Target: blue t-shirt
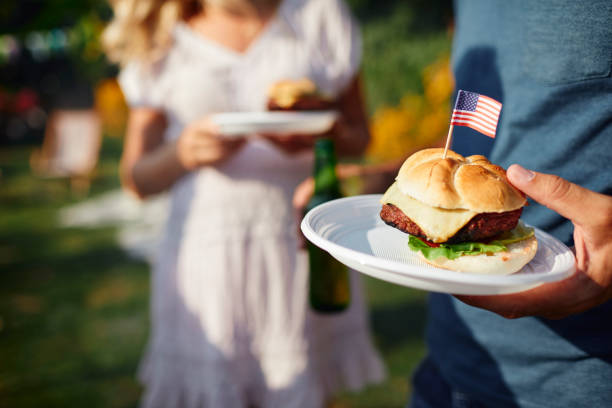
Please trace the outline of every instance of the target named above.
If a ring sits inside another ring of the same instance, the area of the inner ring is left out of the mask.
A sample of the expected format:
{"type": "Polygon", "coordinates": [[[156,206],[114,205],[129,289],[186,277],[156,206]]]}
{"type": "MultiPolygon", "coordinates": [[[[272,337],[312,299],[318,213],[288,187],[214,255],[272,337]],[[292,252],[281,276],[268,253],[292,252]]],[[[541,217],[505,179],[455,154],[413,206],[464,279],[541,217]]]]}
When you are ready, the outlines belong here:
{"type": "MultiPolygon", "coordinates": [[[[484,154],[493,162],[507,167],[514,162],[539,172],[552,173],[593,190],[612,196],[612,1],[536,0],[531,1],[483,0],[455,1],[456,28],[453,56],[453,66],[457,88],[484,94],[504,103],[495,140],[464,127],[454,127],[453,149],[462,154],[484,154]]],[[[492,407],[612,407],[612,301],[579,315],[555,321],[537,318],[505,319],[487,311],[468,306],[447,295],[431,294],[427,340],[431,356],[447,381],[458,389],[476,396],[492,407]]],[[[549,232],[571,246],[573,227],[570,221],[532,201],[521,216],[526,222],[549,232]]]]}

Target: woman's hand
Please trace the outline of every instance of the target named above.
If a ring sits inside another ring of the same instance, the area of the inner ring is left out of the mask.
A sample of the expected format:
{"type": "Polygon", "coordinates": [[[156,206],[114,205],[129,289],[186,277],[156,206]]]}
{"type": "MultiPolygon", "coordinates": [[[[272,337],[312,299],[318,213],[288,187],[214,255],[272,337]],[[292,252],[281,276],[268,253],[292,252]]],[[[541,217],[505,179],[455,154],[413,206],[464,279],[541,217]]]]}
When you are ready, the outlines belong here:
{"type": "Polygon", "coordinates": [[[176,143],[176,153],[178,160],[185,169],[189,170],[193,170],[204,166],[217,164],[222,162],[232,156],[246,143],[244,138],[235,139],[221,137],[215,124],[208,118],[204,118],[193,122],[186,126],[176,143]]]}
{"type": "Polygon", "coordinates": [[[515,294],[491,296],[455,296],[460,300],[471,305],[492,311],[508,318],[514,318],[526,316],[538,316],[555,319],[582,312],[612,299],[612,197],[591,191],[556,176],[527,170],[518,165],[513,165],[508,169],[507,176],[511,183],[535,200],[570,220],[574,225],[574,236],[576,260],[576,271],[571,277],[559,282],[544,284],[528,291],[515,294]]]}
{"type": "Polygon", "coordinates": [[[138,108],[130,111],[128,126],[121,163],[121,179],[124,186],[139,197],[144,198],[167,190],[186,173],[201,166],[216,164],[226,159],[233,154],[244,144],[244,140],[227,140],[220,137],[211,121],[206,118],[195,122],[186,127],[176,142],[167,143],[164,139],[167,123],[165,114],[158,110],[146,108],[138,108]]]}

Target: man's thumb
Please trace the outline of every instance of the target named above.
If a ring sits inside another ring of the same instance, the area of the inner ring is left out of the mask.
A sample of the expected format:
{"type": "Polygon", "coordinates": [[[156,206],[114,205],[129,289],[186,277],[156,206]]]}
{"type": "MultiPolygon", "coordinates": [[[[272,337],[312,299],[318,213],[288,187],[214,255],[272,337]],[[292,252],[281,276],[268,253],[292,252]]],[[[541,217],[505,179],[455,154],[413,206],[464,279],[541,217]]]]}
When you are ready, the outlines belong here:
{"type": "Polygon", "coordinates": [[[510,182],[517,188],[522,191],[536,201],[555,211],[566,218],[579,222],[586,216],[582,210],[586,200],[588,201],[590,191],[555,175],[535,172],[524,168],[517,164],[512,164],[507,171],[507,176],[510,182]]]}

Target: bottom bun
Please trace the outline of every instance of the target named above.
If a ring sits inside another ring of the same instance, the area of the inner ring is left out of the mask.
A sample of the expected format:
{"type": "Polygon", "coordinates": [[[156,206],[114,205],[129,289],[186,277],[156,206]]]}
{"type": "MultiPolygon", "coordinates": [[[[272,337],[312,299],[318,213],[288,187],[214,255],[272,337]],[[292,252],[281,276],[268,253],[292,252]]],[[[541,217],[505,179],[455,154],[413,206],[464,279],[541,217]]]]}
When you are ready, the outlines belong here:
{"type": "Polygon", "coordinates": [[[440,257],[433,260],[428,260],[419,251],[419,256],[426,262],[436,267],[461,272],[480,274],[503,275],[511,274],[518,271],[525,265],[533,259],[537,251],[537,238],[534,236],[522,241],[507,245],[507,250],[502,252],[497,252],[489,255],[485,254],[477,255],[465,255],[452,260],[444,257],[440,257]]]}

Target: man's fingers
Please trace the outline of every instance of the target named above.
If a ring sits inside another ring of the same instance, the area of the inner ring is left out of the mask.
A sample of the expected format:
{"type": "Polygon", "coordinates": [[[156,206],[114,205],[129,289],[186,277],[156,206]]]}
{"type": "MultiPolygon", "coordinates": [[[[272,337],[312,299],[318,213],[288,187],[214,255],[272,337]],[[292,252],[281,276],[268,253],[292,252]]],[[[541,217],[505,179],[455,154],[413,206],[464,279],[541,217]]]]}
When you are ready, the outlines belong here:
{"type": "Polygon", "coordinates": [[[606,301],[609,297],[606,293],[606,289],[589,275],[579,270],[567,278],[556,282],[546,283],[529,290],[512,294],[486,296],[454,295],[457,299],[469,305],[488,310],[507,318],[517,318],[527,316],[537,316],[552,319],[558,319],[583,312],[606,301]]]}
{"type": "Polygon", "coordinates": [[[564,217],[579,223],[589,217],[593,217],[593,214],[586,214],[583,209],[585,204],[599,195],[555,175],[540,173],[528,170],[517,164],[514,164],[508,168],[507,175],[510,182],[516,187],[538,202],[555,211],[564,217]]]}

